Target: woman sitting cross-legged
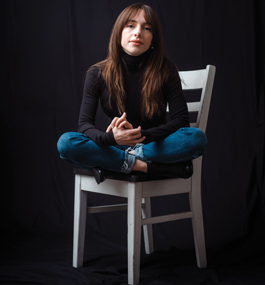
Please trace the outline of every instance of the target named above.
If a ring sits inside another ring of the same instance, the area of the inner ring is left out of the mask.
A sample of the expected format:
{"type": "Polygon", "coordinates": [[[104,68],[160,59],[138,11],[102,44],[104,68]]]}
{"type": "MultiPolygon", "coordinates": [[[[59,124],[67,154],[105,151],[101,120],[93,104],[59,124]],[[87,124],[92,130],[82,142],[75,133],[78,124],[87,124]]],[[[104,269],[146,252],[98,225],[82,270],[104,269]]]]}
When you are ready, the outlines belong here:
{"type": "Polygon", "coordinates": [[[104,176],[98,169],[104,169],[128,174],[132,171],[137,171],[149,174],[187,178],[192,175],[192,160],[200,156],[204,153],[207,142],[204,132],[197,128],[190,128],[187,107],[183,93],[177,68],[164,52],[162,34],[157,16],[150,6],[139,4],[133,4],[123,10],[117,19],[112,31],[107,58],[87,70],[77,132],[69,132],[62,135],[58,142],[58,148],[61,158],[93,171],[98,184],[104,180],[104,176]],[[100,103],[104,113],[113,120],[104,133],[95,127],[95,118],[98,105],[100,103]],[[166,118],[167,103],[169,107],[169,122],[166,118]]]}

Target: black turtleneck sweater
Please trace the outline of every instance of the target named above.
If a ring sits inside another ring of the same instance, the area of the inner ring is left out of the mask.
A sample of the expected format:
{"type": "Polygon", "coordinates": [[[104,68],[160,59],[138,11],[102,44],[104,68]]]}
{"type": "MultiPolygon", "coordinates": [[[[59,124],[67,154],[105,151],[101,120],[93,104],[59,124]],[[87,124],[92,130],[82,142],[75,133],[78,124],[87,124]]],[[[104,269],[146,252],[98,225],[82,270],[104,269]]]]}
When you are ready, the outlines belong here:
{"type": "MultiPolygon", "coordinates": [[[[144,69],[144,61],[149,51],[139,56],[131,56],[123,52],[122,56],[125,64],[124,69],[125,101],[125,111],[127,115],[127,120],[132,124],[134,128],[141,126],[142,130],[142,136],[145,136],[144,144],[163,139],[176,131],[180,128],[189,126],[189,120],[186,102],[182,91],[180,79],[177,75],[177,70],[174,71],[162,88],[164,104],[161,104],[161,111],[160,115],[156,115],[150,120],[146,119],[142,121],[141,116],[141,75],[144,69]],[[166,106],[168,102],[169,108],[170,119],[167,123],[166,116],[166,106]]],[[[96,66],[88,70],[85,81],[84,86],[83,98],[81,106],[78,127],[78,131],[85,134],[100,146],[113,145],[117,145],[112,131],[107,133],[101,131],[95,127],[95,117],[99,101],[103,110],[108,117],[112,118],[121,116],[114,101],[112,101],[110,109],[109,102],[109,92],[106,86],[100,70],[96,66]]]]}

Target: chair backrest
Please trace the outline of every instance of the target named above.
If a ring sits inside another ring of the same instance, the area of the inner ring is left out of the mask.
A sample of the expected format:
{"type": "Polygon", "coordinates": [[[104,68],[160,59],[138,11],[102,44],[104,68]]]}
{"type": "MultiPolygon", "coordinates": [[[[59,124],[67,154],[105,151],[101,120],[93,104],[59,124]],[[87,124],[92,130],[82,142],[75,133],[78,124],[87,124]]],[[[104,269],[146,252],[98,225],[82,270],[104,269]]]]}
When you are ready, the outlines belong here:
{"type": "Polygon", "coordinates": [[[195,127],[199,128],[205,132],[207,123],[210,104],[213,86],[216,68],[212,65],[207,65],[205,69],[189,71],[183,71],[179,72],[180,77],[182,82],[182,86],[183,90],[191,90],[202,89],[201,93],[200,100],[195,102],[191,102],[187,103],[189,112],[197,112],[197,118],[195,123],[191,123],[191,127],[195,127]]]}

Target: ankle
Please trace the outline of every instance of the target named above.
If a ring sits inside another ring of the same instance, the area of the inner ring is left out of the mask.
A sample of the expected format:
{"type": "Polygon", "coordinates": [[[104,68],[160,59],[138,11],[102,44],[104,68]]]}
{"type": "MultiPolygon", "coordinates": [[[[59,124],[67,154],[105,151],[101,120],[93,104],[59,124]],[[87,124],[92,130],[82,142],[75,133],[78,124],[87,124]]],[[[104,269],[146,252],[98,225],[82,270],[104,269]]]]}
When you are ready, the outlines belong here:
{"type": "Polygon", "coordinates": [[[132,171],[137,171],[145,173],[147,173],[148,169],[147,163],[141,160],[137,159],[135,159],[135,163],[133,167],[132,171]]]}

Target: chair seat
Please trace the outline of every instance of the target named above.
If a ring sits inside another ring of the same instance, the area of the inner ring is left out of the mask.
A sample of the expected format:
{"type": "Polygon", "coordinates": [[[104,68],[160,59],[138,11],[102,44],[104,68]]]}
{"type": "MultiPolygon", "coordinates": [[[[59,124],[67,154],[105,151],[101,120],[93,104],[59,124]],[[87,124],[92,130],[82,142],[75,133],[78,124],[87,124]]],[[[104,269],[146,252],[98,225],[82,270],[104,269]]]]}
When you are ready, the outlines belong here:
{"type": "MultiPolygon", "coordinates": [[[[177,178],[178,177],[160,176],[147,174],[140,172],[131,172],[130,174],[116,173],[118,172],[108,171],[104,170],[105,177],[108,179],[113,179],[121,181],[134,182],[142,182],[158,180],[171,179],[177,178]]],[[[79,168],[74,168],[74,174],[85,175],[90,176],[94,176],[92,172],[92,171],[87,170],[79,168]]]]}

